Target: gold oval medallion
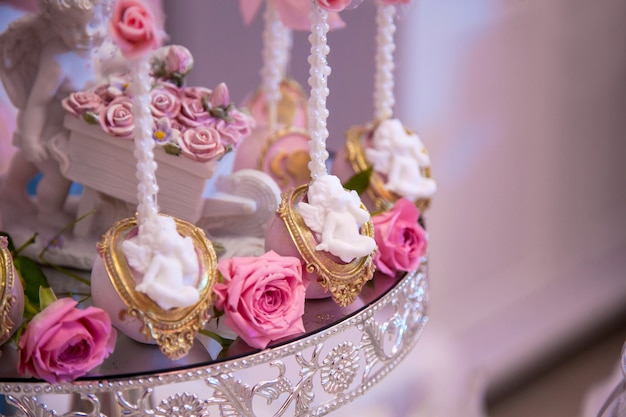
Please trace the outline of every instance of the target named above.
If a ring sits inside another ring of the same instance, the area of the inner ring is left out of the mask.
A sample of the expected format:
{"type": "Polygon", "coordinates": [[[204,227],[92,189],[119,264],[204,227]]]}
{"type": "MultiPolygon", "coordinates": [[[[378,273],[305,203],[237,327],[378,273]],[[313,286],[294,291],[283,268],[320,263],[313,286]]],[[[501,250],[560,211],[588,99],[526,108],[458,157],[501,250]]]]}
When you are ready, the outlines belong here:
{"type": "MultiPolygon", "coordinates": [[[[316,247],[319,243],[314,234],[306,224],[296,207],[306,194],[308,190],[308,183],[295,188],[283,194],[282,200],[277,213],[284,222],[293,242],[305,263],[307,272],[316,274],[318,282],[325,290],[330,292],[333,299],[337,304],[344,307],[355,301],[365,283],[372,278],[375,270],[373,259],[374,252],[366,256],[355,259],[351,262],[347,263],[342,262],[328,252],[322,250],[318,251],[316,247]]],[[[373,238],[374,230],[371,219],[361,227],[361,235],[373,238]]],[[[365,211],[365,206],[361,206],[365,211]]]]}
{"type": "MultiPolygon", "coordinates": [[[[349,129],[346,134],[346,158],[355,173],[359,173],[369,169],[371,165],[366,158],[364,148],[366,142],[370,140],[371,136],[378,126],[380,122],[376,122],[365,126],[354,126],[349,129]]],[[[370,199],[374,202],[375,211],[387,211],[401,196],[385,188],[385,179],[378,173],[374,169],[369,180],[369,185],[366,191],[370,199]]],[[[430,206],[431,198],[421,198],[413,201],[421,214],[430,206]]],[[[430,167],[420,167],[421,175],[425,178],[431,178],[431,171],[430,167]]],[[[412,134],[410,130],[406,129],[408,134],[412,134]]],[[[422,152],[427,152],[425,148],[422,152]]]]}
{"type": "Polygon", "coordinates": [[[200,269],[197,286],[200,293],[199,301],[192,306],[172,308],[165,310],[145,294],[135,289],[140,277],[128,264],[122,249],[122,242],[136,235],[138,229],[136,217],[120,220],[111,227],[98,245],[98,251],[102,259],[108,275],[115,290],[127,308],[126,314],[135,317],[143,323],[141,332],[148,339],[153,338],[164,354],[173,361],[186,355],[193,345],[195,336],[211,317],[210,313],[214,298],[212,290],[216,280],[217,266],[217,258],[211,241],[207,239],[203,230],[188,222],[174,218],[178,233],[182,236],[191,238],[198,257],[200,269]]]}

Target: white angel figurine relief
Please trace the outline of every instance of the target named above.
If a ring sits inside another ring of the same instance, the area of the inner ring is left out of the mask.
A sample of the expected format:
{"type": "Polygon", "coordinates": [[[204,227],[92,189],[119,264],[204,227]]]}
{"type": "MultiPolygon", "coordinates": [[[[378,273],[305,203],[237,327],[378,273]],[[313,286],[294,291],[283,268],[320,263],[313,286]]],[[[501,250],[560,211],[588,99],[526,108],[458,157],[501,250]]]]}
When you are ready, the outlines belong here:
{"type": "Polygon", "coordinates": [[[308,203],[302,202],[298,203],[298,210],[306,225],[315,232],[317,238],[320,243],[316,246],[316,250],[325,250],[338,257],[344,262],[350,262],[354,259],[369,255],[376,247],[375,239],[360,234],[360,227],[370,219],[369,212],[361,208],[361,199],[354,190],[350,191],[344,189],[338,177],[331,175],[323,175],[314,180],[308,190],[308,203]]]}
{"type": "Polygon", "coordinates": [[[55,136],[67,134],[63,127],[64,111],[60,103],[70,92],[84,89],[96,80],[92,65],[92,51],[104,41],[107,32],[108,14],[110,0],[39,0],[40,12],[28,15],[11,23],[8,28],[0,37],[0,76],[9,97],[18,111],[17,123],[12,142],[18,149],[11,162],[9,170],[3,179],[1,193],[3,200],[7,201],[21,213],[37,213],[39,220],[45,224],[65,225],[72,219],[62,211],[71,183],[61,173],[51,145],[55,136]],[[39,172],[43,174],[36,192],[36,205],[33,205],[26,192],[27,183],[39,172]]]}
{"type": "Polygon", "coordinates": [[[184,237],[180,235],[176,229],[176,224],[173,218],[164,216],[157,216],[156,218],[147,220],[156,222],[141,228],[139,235],[141,239],[137,237],[122,242],[122,250],[130,266],[144,276],[141,282],[134,288],[138,291],[144,293],[161,307],[166,310],[171,308],[191,306],[199,301],[199,292],[197,284],[200,267],[192,239],[188,236],[184,237]]]}
{"type": "Polygon", "coordinates": [[[380,123],[373,134],[372,147],[365,150],[367,159],[373,166],[374,170],[387,176],[385,187],[390,190],[412,201],[422,198],[432,197],[436,191],[436,182],[432,179],[424,177],[421,172],[421,168],[430,166],[430,159],[419,137],[415,134],[409,134],[399,119],[387,119],[380,123]]]}

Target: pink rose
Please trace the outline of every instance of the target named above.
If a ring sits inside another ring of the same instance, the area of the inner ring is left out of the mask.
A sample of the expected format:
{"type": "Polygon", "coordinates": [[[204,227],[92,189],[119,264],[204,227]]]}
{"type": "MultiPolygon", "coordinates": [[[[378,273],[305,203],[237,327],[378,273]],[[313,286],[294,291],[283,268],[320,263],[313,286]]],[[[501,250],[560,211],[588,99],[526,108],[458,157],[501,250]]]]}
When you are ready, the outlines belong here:
{"type": "Polygon", "coordinates": [[[216,308],[224,311],[226,324],[249,345],[256,348],[263,349],[272,341],[288,336],[305,332],[302,317],[304,312],[305,296],[305,287],[302,276],[302,268],[300,260],[294,257],[283,257],[271,251],[259,257],[237,257],[221,260],[217,266],[224,279],[221,283],[215,284],[214,291],[217,295],[216,308]]]}
{"type": "Polygon", "coordinates": [[[169,73],[178,73],[185,76],[192,68],[194,62],[191,52],[186,48],[180,45],[170,45],[165,56],[165,70],[169,73]]]}
{"type": "Polygon", "coordinates": [[[134,126],[134,119],[131,111],[132,103],[128,97],[122,96],[115,99],[100,113],[100,123],[103,130],[110,135],[122,137],[132,137],[134,126]]]}
{"type": "Polygon", "coordinates": [[[84,91],[78,91],[70,94],[69,96],[62,100],[62,106],[67,112],[75,116],[78,116],[89,111],[97,113],[103,105],[103,101],[101,97],[94,92],[84,91]]]}
{"type": "Polygon", "coordinates": [[[181,101],[181,108],[177,118],[178,122],[184,127],[195,128],[208,125],[207,124],[211,121],[212,117],[206,110],[200,98],[183,98],[181,101]]]}
{"type": "Polygon", "coordinates": [[[213,119],[211,124],[220,133],[222,142],[226,145],[231,145],[236,148],[244,137],[250,134],[255,124],[255,120],[251,116],[236,109],[231,109],[228,113],[228,119],[223,119],[217,118],[213,119]]]}
{"type": "Polygon", "coordinates": [[[150,107],[152,116],[156,118],[160,118],[164,117],[173,118],[179,114],[181,106],[180,100],[178,98],[170,89],[160,87],[156,87],[150,91],[151,99],[150,107]]]}
{"type": "Polygon", "coordinates": [[[318,6],[328,11],[332,11],[337,12],[341,11],[347,7],[351,2],[351,0],[316,0],[318,6]]]}
{"type": "Polygon", "coordinates": [[[101,309],[94,307],[89,307],[83,310],[76,308],[77,302],[69,298],[63,298],[54,302],[33,318],[19,340],[19,352],[18,371],[24,375],[28,374],[51,383],[61,383],[71,381],[84,375],[98,365],[113,352],[116,340],[116,332],[111,326],[111,321],[108,315],[101,309]]]}
{"type": "Polygon", "coordinates": [[[125,57],[131,59],[136,58],[158,47],[162,41],[162,37],[155,25],[153,14],[141,0],[116,0],[112,15],[109,23],[109,27],[111,35],[125,57]]]}
{"type": "Polygon", "coordinates": [[[398,271],[413,271],[419,266],[421,257],[426,254],[427,246],[427,235],[424,229],[418,224],[419,213],[416,206],[407,199],[403,198],[397,201],[391,210],[371,217],[374,228],[374,235],[378,248],[374,260],[378,270],[387,275],[392,276],[398,271]]]}
{"type": "Polygon", "coordinates": [[[221,142],[219,132],[211,127],[201,127],[196,129],[189,129],[183,132],[179,140],[179,145],[183,154],[193,160],[204,162],[214,159],[222,155],[226,151],[221,142]]]}
{"type": "Polygon", "coordinates": [[[197,86],[192,87],[182,87],[181,91],[183,97],[190,98],[201,99],[205,97],[209,98],[213,91],[205,87],[197,86]]]}

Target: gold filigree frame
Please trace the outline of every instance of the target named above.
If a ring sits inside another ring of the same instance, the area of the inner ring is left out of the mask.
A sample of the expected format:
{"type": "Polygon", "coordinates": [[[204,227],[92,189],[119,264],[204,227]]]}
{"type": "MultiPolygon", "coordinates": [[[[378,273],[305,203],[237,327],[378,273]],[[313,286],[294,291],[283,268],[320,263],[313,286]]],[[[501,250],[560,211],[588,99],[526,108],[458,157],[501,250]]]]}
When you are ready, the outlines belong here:
{"type": "Polygon", "coordinates": [[[10,312],[16,301],[16,299],[12,292],[15,285],[15,280],[20,278],[16,274],[13,265],[12,257],[10,251],[5,247],[0,247],[0,343],[8,339],[11,334],[14,324],[10,318],[10,312]]]}
{"type": "MultiPolygon", "coordinates": [[[[325,290],[330,292],[333,299],[338,305],[344,307],[355,301],[365,283],[372,278],[375,270],[373,259],[374,252],[364,257],[356,259],[349,263],[343,263],[326,251],[319,251],[315,249],[318,243],[314,234],[305,223],[296,206],[303,198],[308,190],[309,185],[305,184],[283,194],[277,213],[283,221],[298,251],[304,260],[307,272],[317,275],[318,282],[325,290]]],[[[373,238],[374,232],[373,223],[369,221],[362,226],[361,234],[373,238]]]]}
{"type": "MultiPolygon", "coordinates": [[[[363,140],[372,134],[376,129],[380,122],[376,122],[365,126],[354,126],[349,129],[346,134],[346,158],[356,174],[364,171],[371,167],[371,165],[366,158],[363,146],[363,140]]],[[[379,174],[373,171],[370,178],[369,185],[366,191],[368,195],[373,202],[376,210],[388,210],[401,196],[385,188],[385,183],[379,174]]],[[[430,206],[431,198],[416,199],[414,203],[421,214],[430,206]]],[[[427,178],[431,178],[431,171],[430,167],[421,167],[420,171],[423,177],[427,178]]],[[[413,132],[405,128],[408,134],[412,134],[413,132]]]]}
{"type": "Polygon", "coordinates": [[[217,258],[212,243],[207,239],[203,230],[183,220],[174,218],[178,231],[182,236],[191,237],[199,259],[201,274],[198,286],[200,293],[200,301],[192,306],[164,310],[145,294],[134,290],[137,283],[122,251],[122,242],[137,232],[137,219],[133,217],[121,220],[111,227],[98,245],[98,250],[112,284],[127,308],[126,313],[139,319],[143,324],[141,331],[148,341],[152,337],[162,351],[168,358],[175,360],[185,356],[193,345],[195,336],[211,317],[210,313],[214,298],[212,289],[216,280],[217,258]]]}

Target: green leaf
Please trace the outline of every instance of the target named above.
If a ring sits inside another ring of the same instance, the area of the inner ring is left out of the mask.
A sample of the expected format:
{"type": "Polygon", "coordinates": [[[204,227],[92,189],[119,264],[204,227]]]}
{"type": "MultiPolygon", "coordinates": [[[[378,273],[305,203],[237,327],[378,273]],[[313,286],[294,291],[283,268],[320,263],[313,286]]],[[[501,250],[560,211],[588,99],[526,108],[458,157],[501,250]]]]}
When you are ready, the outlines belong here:
{"type": "Polygon", "coordinates": [[[163,144],[163,148],[166,153],[169,154],[177,156],[181,154],[182,150],[179,146],[173,143],[168,143],[164,145],[163,144]]]}
{"type": "Polygon", "coordinates": [[[25,321],[29,321],[31,319],[37,314],[40,312],[38,304],[33,304],[30,299],[29,299],[25,297],[24,302],[24,317],[25,321]]]}
{"type": "Polygon", "coordinates": [[[368,188],[370,179],[374,168],[370,167],[363,171],[359,172],[354,175],[343,184],[344,188],[351,190],[355,190],[360,196],[368,188]]]}
{"type": "Polygon", "coordinates": [[[220,242],[216,241],[212,241],[212,244],[215,252],[218,257],[225,253],[226,251],[226,247],[220,242]]]}
{"type": "Polygon", "coordinates": [[[219,343],[222,347],[223,348],[228,348],[235,341],[232,339],[225,338],[214,332],[206,329],[201,329],[200,328],[199,333],[203,335],[211,338],[219,343]]]}
{"type": "Polygon", "coordinates": [[[183,86],[185,76],[179,72],[175,71],[169,74],[169,80],[173,82],[179,88],[183,86]]]}
{"type": "Polygon", "coordinates": [[[55,301],[57,300],[53,290],[49,287],[46,287],[40,286],[39,289],[40,311],[42,311],[51,304],[55,301]]]}
{"type": "Polygon", "coordinates": [[[24,287],[25,303],[27,307],[35,310],[38,312],[40,304],[40,287],[49,288],[50,286],[40,266],[33,260],[25,256],[19,255],[14,258],[14,265],[22,281],[24,287]],[[29,302],[31,306],[27,306],[29,302]]]}
{"type": "Polygon", "coordinates": [[[98,115],[92,111],[88,111],[82,114],[82,116],[83,120],[89,124],[94,125],[95,125],[99,124],[98,115]]]}

